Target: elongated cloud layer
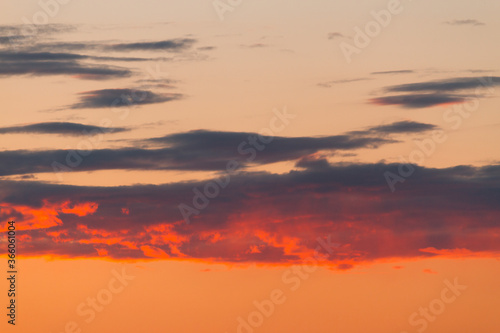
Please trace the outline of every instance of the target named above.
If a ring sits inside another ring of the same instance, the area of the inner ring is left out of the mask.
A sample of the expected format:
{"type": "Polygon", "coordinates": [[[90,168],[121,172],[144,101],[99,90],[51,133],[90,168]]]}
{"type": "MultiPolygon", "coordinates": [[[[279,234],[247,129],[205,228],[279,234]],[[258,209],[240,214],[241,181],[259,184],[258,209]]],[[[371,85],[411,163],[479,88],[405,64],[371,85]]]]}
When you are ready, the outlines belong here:
{"type": "Polygon", "coordinates": [[[371,104],[384,105],[397,105],[408,108],[423,108],[442,105],[462,103],[471,98],[480,98],[484,91],[490,93],[495,87],[500,85],[500,77],[496,77],[492,76],[488,77],[464,77],[405,84],[390,86],[385,88],[385,92],[392,93],[404,93],[400,95],[393,95],[377,97],[370,100],[371,104]]]}
{"type": "Polygon", "coordinates": [[[27,75],[43,76],[46,75],[67,75],[78,76],[82,78],[101,79],[107,79],[123,77],[128,77],[132,75],[131,71],[125,68],[115,66],[101,65],[90,65],[72,61],[18,61],[7,64],[9,65],[0,67],[0,76],[27,75]]]}
{"type": "Polygon", "coordinates": [[[320,238],[323,242],[337,245],[325,264],[345,267],[381,259],[463,255],[496,256],[500,250],[499,206],[500,188],[500,165],[479,168],[464,166],[442,169],[432,169],[414,166],[414,175],[398,186],[398,193],[391,193],[384,179],[384,172],[398,172],[398,164],[351,164],[347,165],[325,165],[321,168],[310,168],[284,174],[254,173],[227,174],[211,181],[157,185],[142,185],[119,187],[85,187],[26,182],[2,181],[0,215],[2,219],[15,218],[19,221],[20,236],[30,240],[21,243],[23,253],[30,255],[51,255],[75,257],[150,258],[170,258],[199,259],[211,262],[255,262],[286,264],[301,262],[313,254],[320,238]],[[182,203],[199,211],[190,216],[192,224],[186,224],[178,206],[182,203]],[[215,183],[225,184],[210,200],[202,193],[212,193],[215,183]],[[210,202],[203,208],[195,208],[195,200],[210,202]],[[35,223],[37,215],[44,223],[35,223]]]}
{"type": "Polygon", "coordinates": [[[76,136],[85,135],[94,135],[100,133],[123,132],[129,130],[125,128],[110,128],[67,122],[44,122],[46,123],[41,123],[19,126],[4,127],[0,128],[0,134],[25,133],[48,134],[55,134],[76,136]]]}
{"type": "Polygon", "coordinates": [[[412,70],[393,70],[391,71],[383,71],[373,72],[370,74],[375,75],[379,75],[396,74],[410,74],[415,72],[412,70]]]}
{"type": "Polygon", "coordinates": [[[143,42],[113,43],[115,44],[100,42],[86,41],[88,42],[45,42],[37,44],[35,47],[30,48],[32,52],[35,50],[52,51],[56,50],[61,51],[107,51],[118,52],[141,51],[163,51],[176,52],[185,51],[191,48],[197,41],[196,39],[184,38],[186,39],[174,39],[157,41],[143,42]]]}
{"type": "Polygon", "coordinates": [[[371,127],[363,131],[355,131],[349,132],[353,134],[366,135],[371,135],[376,134],[380,135],[399,134],[403,134],[420,133],[438,129],[439,127],[435,125],[406,120],[404,121],[400,121],[388,124],[371,127]]]}
{"type": "Polygon", "coordinates": [[[71,61],[89,59],[95,60],[114,61],[146,61],[151,59],[145,58],[121,57],[116,57],[94,56],[80,54],[61,52],[24,52],[0,51],[0,61],[20,61],[18,60],[27,61],[71,61]]]}
{"type": "Polygon", "coordinates": [[[453,92],[461,90],[468,90],[478,88],[486,88],[500,85],[500,77],[490,76],[491,77],[484,76],[486,77],[465,77],[423,82],[398,85],[391,86],[386,88],[386,91],[393,92],[423,92],[427,91],[442,92],[453,92]]]}
{"type": "Polygon", "coordinates": [[[77,26],[73,25],[65,24],[47,24],[33,25],[20,24],[16,25],[0,25],[0,34],[10,36],[25,36],[29,37],[39,35],[50,35],[60,33],[71,32],[77,30],[77,26]]]}
{"type": "Polygon", "coordinates": [[[381,145],[397,142],[393,139],[374,136],[366,136],[357,134],[322,137],[277,137],[264,139],[266,143],[259,139],[259,134],[253,133],[231,132],[219,132],[199,130],[183,133],[174,134],[139,142],[143,144],[153,144],[162,148],[139,148],[135,147],[115,149],[105,149],[93,150],[90,155],[79,160],[73,151],[63,150],[33,151],[8,151],[0,152],[0,175],[29,174],[33,173],[57,171],[64,165],[74,168],[79,171],[108,170],[112,169],[131,170],[225,170],[228,161],[236,159],[243,167],[253,164],[263,165],[278,162],[295,160],[320,151],[351,150],[366,148],[375,148],[381,145]]]}
{"type": "Polygon", "coordinates": [[[390,124],[377,126],[372,128],[369,130],[373,132],[384,133],[415,133],[429,131],[437,128],[437,126],[435,125],[410,121],[401,121],[390,124]]]}
{"type": "MultiPolygon", "coordinates": [[[[112,43],[100,41],[76,42],[69,41],[61,42],[43,42],[42,35],[50,33],[54,33],[70,29],[71,26],[53,25],[28,32],[24,31],[27,27],[9,26],[0,27],[0,47],[4,46],[0,53],[0,77],[23,75],[41,76],[56,75],[68,75],[77,78],[99,80],[128,77],[134,74],[134,70],[130,68],[114,66],[102,62],[133,62],[155,60],[151,58],[114,56],[109,55],[103,56],[103,53],[116,52],[147,51],[157,51],[168,52],[171,56],[167,61],[179,57],[183,59],[198,60],[205,58],[196,52],[190,50],[197,40],[192,38],[178,38],[156,41],[140,42],[112,43]],[[98,64],[87,61],[101,62],[98,64]],[[2,31],[7,35],[2,37],[2,31]],[[82,52],[85,54],[73,53],[75,52],[82,52]]],[[[166,57],[154,59],[166,60],[166,57]]]]}
{"type": "Polygon", "coordinates": [[[118,44],[114,44],[106,48],[116,51],[138,51],[136,50],[145,51],[180,51],[185,50],[191,47],[196,41],[195,39],[184,38],[186,39],[176,39],[160,41],[148,42],[122,43],[118,44]]]}
{"type": "Polygon", "coordinates": [[[179,99],[183,96],[180,94],[174,94],[170,93],[166,94],[158,94],[148,90],[136,89],[103,89],[101,90],[97,90],[85,92],[80,94],[80,102],[69,106],[73,109],[90,108],[128,107],[134,105],[155,104],[162,103],[179,99]]]}
{"type": "MultiPolygon", "coordinates": [[[[228,161],[233,160],[239,162],[242,168],[252,165],[263,165],[279,162],[298,160],[319,152],[350,151],[367,148],[372,149],[383,145],[398,142],[390,135],[405,133],[418,133],[436,129],[435,125],[409,121],[403,121],[372,127],[362,131],[349,132],[342,135],[319,137],[262,137],[259,133],[241,132],[228,132],[200,130],[171,134],[162,137],[133,141],[135,145],[129,148],[111,149],[97,149],[92,151],[89,156],[79,159],[76,151],[60,150],[30,151],[25,150],[0,152],[0,176],[57,171],[61,171],[61,166],[71,167],[79,171],[88,171],[118,169],[123,170],[189,170],[208,171],[225,170],[228,161]]],[[[104,129],[77,124],[65,123],[46,123],[0,129],[0,133],[9,133],[21,131],[52,133],[79,134],[86,129],[93,132],[104,129]]],[[[103,99],[93,103],[100,105],[112,104],[112,97],[118,96],[114,93],[109,96],[106,92],[103,99]]],[[[116,131],[126,130],[118,127],[116,131]]]]}
{"type": "Polygon", "coordinates": [[[446,24],[453,25],[460,25],[458,26],[464,25],[481,26],[486,24],[482,22],[475,19],[457,19],[455,20],[445,22],[446,24]]]}
{"type": "Polygon", "coordinates": [[[371,103],[379,105],[398,105],[409,108],[422,108],[440,105],[452,104],[465,102],[467,100],[467,96],[452,95],[444,94],[413,94],[409,95],[396,95],[380,97],[372,99],[371,103]]]}

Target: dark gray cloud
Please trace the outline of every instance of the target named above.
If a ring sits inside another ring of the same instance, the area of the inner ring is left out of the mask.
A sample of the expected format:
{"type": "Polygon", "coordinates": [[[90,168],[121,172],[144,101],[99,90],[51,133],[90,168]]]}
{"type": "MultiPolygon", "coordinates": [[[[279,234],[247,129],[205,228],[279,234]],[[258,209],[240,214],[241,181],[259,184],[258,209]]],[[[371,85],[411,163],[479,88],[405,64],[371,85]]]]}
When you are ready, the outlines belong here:
{"type": "MultiPolygon", "coordinates": [[[[399,142],[389,134],[414,133],[422,132],[437,128],[433,125],[409,121],[401,121],[396,123],[372,127],[362,131],[351,132],[341,135],[318,137],[272,137],[260,139],[258,133],[244,132],[228,132],[201,130],[179,133],[134,142],[135,146],[128,148],[94,150],[90,156],[84,158],[78,165],[78,171],[88,171],[118,169],[127,170],[188,170],[211,171],[224,170],[228,161],[235,160],[244,168],[252,164],[263,165],[278,162],[299,160],[320,152],[330,152],[353,151],[359,149],[374,149],[382,145],[399,142]]],[[[27,174],[53,171],[52,162],[71,165],[72,158],[67,150],[51,150],[49,151],[14,151],[0,152],[0,175],[27,174]]],[[[77,123],[69,129],[67,123],[8,128],[3,130],[8,133],[15,131],[71,132],[80,133],[82,129],[77,123]]],[[[87,96],[93,96],[93,100],[87,100],[88,105],[110,106],[116,97],[116,90],[112,93],[99,91],[97,96],[90,91],[87,96]]],[[[118,90],[122,95],[124,90],[118,90]]],[[[129,90],[124,91],[131,94],[129,90]]]]}
{"type": "Polygon", "coordinates": [[[31,75],[35,76],[54,75],[70,75],[85,79],[93,79],[100,80],[132,76],[132,72],[128,69],[116,66],[100,65],[94,65],[84,64],[77,61],[36,61],[22,60],[20,61],[14,61],[4,62],[0,68],[0,76],[31,75]]]}
{"type": "Polygon", "coordinates": [[[15,51],[17,52],[9,51],[0,51],[0,61],[10,61],[8,62],[17,61],[72,61],[89,59],[93,60],[112,61],[147,61],[152,59],[147,58],[127,57],[116,57],[98,56],[94,56],[70,53],[56,52],[35,52],[15,51]]]}
{"type": "Polygon", "coordinates": [[[364,130],[361,130],[348,132],[348,134],[355,136],[364,137],[369,137],[378,136],[390,139],[391,135],[406,134],[410,135],[411,134],[421,133],[433,130],[439,129],[439,126],[431,124],[423,123],[412,121],[399,121],[393,123],[382,125],[370,127],[364,130]]]}
{"type": "Polygon", "coordinates": [[[8,36],[0,36],[0,45],[9,45],[18,43],[25,39],[26,37],[19,35],[12,35],[8,36]]]}
{"type": "Polygon", "coordinates": [[[398,141],[388,138],[382,138],[351,134],[320,137],[273,137],[271,142],[265,145],[259,144],[254,147],[248,143],[257,139],[258,133],[242,132],[227,132],[200,130],[173,134],[158,138],[149,139],[145,143],[153,143],[171,147],[176,147],[182,151],[193,153],[194,156],[202,157],[208,161],[216,162],[222,159],[222,161],[233,158],[243,160],[248,158],[250,154],[247,149],[256,150],[257,157],[254,162],[264,164],[297,159],[322,150],[352,150],[364,148],[376,148],[384,144],[394,143],[398,141]],[[236,155],[241,144],[241,151],[247,151],[242,155],[236,155]]]}
{"type": "Polygon", "coordinates": [[[405,93],[407,94],[384,96],[371,99],[371,103],[381,105],[398,105],[410,108],[423,108],[453,103],[462,103],[473,97],[482,97],[479,93],[478,89],[490,90],[494,87],[500,85],[500,77],[490,76],[485,76],[481,77],[463,77],[422,82],[389,86],[384,89],[385,92],[396,93],[405,93]]]}
{"type": "Polygon", "coordinates": [[[490,76],[484,76],[482,77],[463,77],[440,80],[406,84],[390,86],[384,89],[389,92],[423,92],[427,91],[438,92],[451,92],[496,86],[500,86],[500,77],[490,76]]]}
{"type": "MultiPolygon", "coordinates": [[[[125,43],[113,43],[102,41],[75,42],[69,41],[60,42],[56,41],[49,41],[37,32],[32,35],[25,35],[21,28],[17,26],[0,26],[0,46],[11,46],[0,49],[0,76],[31,75],[35,76],[50,75],[69,75],[77,78],[99,80],[128,77],[133,75],[133,70],[127,67],[111,66],[106,62],[132,62],[158,60],[164,61],[191,60],[197,61],[206,59],[207,56],[197,51],[189,50],[197,40],[190,38],[183,38],[149,42],[125,43]],[[109,53],[118,52],[129,52],[134,50],[153,51],[171,51],[170,56],[161,58],[117,56],[109,53]],[[2,37],[2,32],[7,35],[2,37]]],[[[72,26],[58,26],[41,28],[45,33],[69,30],[72,26]]]]}
{"type": "Polygon", "coordinates": [[[67,61],[84,59],[88,58],[87,56],[75,54],[65,53],[38,52],[18,52],[4,51],[0,51],[0,61],[67,61]]]}
{"type": "Polygon", "coordinates": [[[117,51],[172,51],[174,52],[187,50],[187,49],[191,48],[196,41],[195,39],[187,38],[182,39],[173,39],[161,41],[149,42],[123,43],[115,44],[105,47],[110,50],[117,51]]]}
{"type": "Polygon", "coordinates": [[[127,131],[130,129],[122,128],[110,128],[66,122],[46,122],[44,123],[40,123],[18,126],[4,127],[0,128],[0,134],[26,133],[43,134],[54,134],[75,136],[90,135],[95,135],[101,133],[109,133],[113,132],[115,133],[127,131]]]}
{"type": "MultiPolygon", "coordinates": [[[[141,51],[168,51],[176,53],[187,53],[181,51],[188,51],[196,41],[195,39],[174,39],[164,41],[131,43],[114,43],[103,41],[66,42],[41,42],[31,45],[27,45],[21,49],[21,51],[34,53],[39,52],[75,52],[86,53],[93,52],[93,56],[86,56],[93,59],[124,61],[155,60],[155,58],[148,58],[105,56],[98,56],[104,52],[126,52],[138,50],[141,51]]],[[[198,51],[205,51],[215,49],[211,46],[197,48],[198,51]]]]}
{"type": "MultiPolygon", "coordinates": [[[[178,133],[143,141],[144,148],[129,148],[93,150],[91,154],[78,163],[77,167],[78,171],[88,171],[118,169],[125,170],[202,170],[208,171],[225,170],[228,161],[235,160],[243,167],[253,164],[266,164],[283,161],[292,161],[320,151],[354,150],[364,148],[376,148],[381,145],[397,142],[389,138],[371,137],[356,135],[342,135],[323,137],[274,137],[271,142],[264,145],[256,133],[232,132],[219,132],[199,130],[183,133],[178,133]]],[[[0,152],[0,175],[28,174],[53,171],[52,162],[71,165],[75,158],[69,150],[27,151],[8,151],[0,152]]]]}
{"type": "Polygon", "coordinates": [[[325,169],[329,168],[331,166],[327,159],[325,158],[310,158],[306,157],[301,159],[294,165],[299,168],[303,168],[312,170],[325,169]]]}
{"type": "Polygon", "coordinates": [[[33,25],[35,24],[23,24],[19,25],[0,25],[0,45],[5,49],[9,49],[22,50],[30,48],[41,40],[47,39],[52,37],[51,35],[75,31],[78,29],[75,25],[53,24],[33,25]]]}
{"type": "Polygon", "coordinates": [[[438,126],[430,124],[417,122],[413,121],[400,121],[394,123],[372,127],[367,132],[371,132],[383,134],[388,134],[395,133],[393,134],[410,133],[418,133],[425,132],[431,130],[438,129],[438,126]]]}
{"type": "MultiPolygon", "coordinates": [[[[185,59],[198,60],[203,59],[201,55],[195,56],[179,52],[189,49],[197,41],[193,39],[175,39],[155,42],[121,43],[113,44],[102,42],[44,42],[35,34],[35,42],[24,43],[23,39],[28,37],[12,33],[20,32],[18,27],[4,26],[2,31],[11,35],[1,36],[2,28],[0,26],[0,45],[6,45],[10,44],[16,49],[5,48],[0,51],[0,76],[29,75],[39,76],[44,75],[71,75],[78,78],[99,80],[132,76],[132,70],[125,67],[111,66],[101,62],[130,62],[155,60],[151,58],[133,57],[124,57],[107,55],[110,51],[125,52],[136,50],[147,50],[171,51],[177,54],[181,54],[185,59]],[[21,36],[20,43],[12,44],[15,36],[21,36]]],[[[65,27],[53,27],[54,31],[58,29],[68,29],[65,27]]],[[[161,60],[177,60],[173,58],[168,59],[161,60]]]]}
{"type": "Polygon", "coordinates": [[[445,24],[452,25],[464,25],[481,26],[486,24],[482,22],[475,19],[455,19],[457,20],[447,21],[446,20],[445,24]]]}
{"type": "Polygon", "coordinates": [[[132,89],[104,89],[100,90],[97,90],[80,93],[80,102],[79,102],[68,107],[73,109],[90,108],[124,107],[137,105],[154,104],[162,103],[175,100],[182,98],[182,94],[171,94],[173,93],[158,94],[148,90],[132,89]]]}
{"type": "Polygon", "coordinates": [[[402,106],[408,108],[423,108],[446,104],[455,103],[462,103],[466,101],[468,97],[466,96],[455,95],[441,94],[412,94],[410,95],[397,95],[380,97],[374,98],[370,100],[371,103],[379,105],[397,105],[402,106]]]}
{"type": "Polygon", "coordinates": [[[100,49],[103,45],[99,42],[87,41],[85,42],[49,42],[37,43],[36,45],[32,45],[27,49],[33,52],[37,51],[52,52],[65,52],[88,51],[92,51],[100,49]]]}

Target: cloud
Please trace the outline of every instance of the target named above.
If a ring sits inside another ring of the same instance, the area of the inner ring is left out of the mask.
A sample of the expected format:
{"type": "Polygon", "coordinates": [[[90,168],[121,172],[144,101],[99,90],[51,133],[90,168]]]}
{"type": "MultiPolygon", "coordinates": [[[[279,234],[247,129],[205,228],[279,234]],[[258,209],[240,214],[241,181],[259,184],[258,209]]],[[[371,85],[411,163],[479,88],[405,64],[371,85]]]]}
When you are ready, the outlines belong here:
{"type": "MultiPolygon", "coordinates": [[[[258,158],[254,159],[254,163],[263,164],[293,160],[324,150],[352,150],[364,148],[376,148],[382,145],[398,142],[392,139],[349,134],[318,137],[271,137],[272,141],[263,147],[261,140],[254,144],[260,134],[247,132],[225,132],[217,131],[197,130],[188,132],[172,134],[162,137],[149,139],[143,142],[157,144],[169,147],[173,147],[189,153],[191,157],[197,156],[213,163],[223,165],[230,159],[246,160],[252,155],[251,151],[258,152],[258,158]]],[[[203,161],[199,160],[196,164],[203,165],[203,161]]]]}
{"type": "Polygon", "coordinates": [[[192,46],[196,41],[195,39],[185,38],[183,39],[173,39],[161,41],[151,42],[122,43],[110,45],[105,48],[115,51],[170,51],[174,52],[183,51],[192,47],[192,46]]]}
{"type": "MultiPolygon", "coordinates": [[[[217,171],[225,170],[229,160],[236,160],[243,169],[251,164],[262,165],[285,161],[293,161],[320,151],[354,150],[364,148],[376,148],[381,145],[398,142],[389,138],[369,137],[357,135],[341,135],[325,137],[274,137],[271,142],[263,146],[256,133],[199,131],[172,134],[162,137],[140,141],[146,148],[131,147],[127,148],[94,150],[78,164],[77,171],[114,170],[184,170],[217,171]],[[152,145],[161,148],[151,148],[152,145]]],[[[54,172],[53,163],[65,164],[73,160],[68,150],[25,151],[26,150],[0,152],[0,176],[46,172],[54,172]]]]}
{"type": "Polygon", "coordinates": [[[467,100],[467,96],[454,95],[440,94],[413,94],[409,95],[397,95],[380,97],[371,99],[370,101],[372,104],[383,105],[397,105],[402,106],[408,108],[423,108],[435,106],[440,105],[444,105],[458,103],[462,103],[467,100]]]}
{"type": "Polygon", "coordinates": [[[127,106],[137,105],[156,104],[176,100],[182,98],[182,94],[174,94],[170,93],[166,94],[158,94],[148,90],[132,89],[104,89],[100,90],[97,90],[80,93],[80,102],[79,102],[68,107],[73,109],[90,108],[129,107],[127,106]]]}
{"type": "Polygon", "coordinates": [[[0,130],[0,134],[26,133],[39,134],[54,134],[74,136],[89,135],[94,135],[100,133],[115,133],[129,131],[129,129],[116,127],[114,128],[110,128],[66,122],[47,122],[43,123],[39,123],[19,126],[1,127],[0,130]]]}
{"type": "MultiPolygon", "coordinates": [[[[190,50],[192,46],[198,40],[189,38],[182,38],[159,41],[147,42],[111,43],[102,41],[74,42],[70,41],[58,42],[44,42],[44,38],[35,31],[32,35],[24,35],[24,31],[16,26],[0,26],[0,46],[4,45],[11,46],[13,50],[7,47],[0,49],[0,77],[6,77],[18,75],[44,76],[49,75],[67,75],[82,79],[100,80],[129,77],[134,74],[133,70],[126,67],[112,66],[106,62],[133,62],[157,60],[166,61],[198,61],[207,59],[207,55],[197,51],[190,50]],[[128,52],[132,51],[170,51],[169,56],[160,58],[116,56],[108,54],[115,52],[128,52]],[[1,36],[2,30],[7,35],[1,36]]],[[[69,26],[42,27],[42,31],[62,31],[70,28],[69,26]]]]}
{"type": "Polygon", "coordinates": [[[138,84],[140,84],[140,88],[142,89],[159,88],[175,88],[174,84],[179,82],[177,80],[169,79],[141,79],[134,81],[138,84]]]}
{"type": "Polygon", "coordinates": [[[25,39],[26,37],[19,35],[12,35],[8,36],[0,36],[0,45],[9,45],[17,43],[25,39]]]}
{"type": "Polygon", "coordinates": [[[73,25],[57,24],[44,24],[40,25],[26,24],[21,24],[19,25],[0,25],[0,45],[9,48],[13,48],[17,50],[22,50],[26,48],[29,48],[34,44],[43,39],[46,39],[52,35],[62,33],[77,31],[77,26],[73,25]]]}
{"type": "Polygon", "coordinates": [[[329,88],[335,85],[345,84],[348,83],[361,81],[372,80],[369,78],[355,78],[351,79],[335,80],[320,83],[316,84],[321,87],[329,88]]]}
{"type": "MultiPolygon", "coordinates": [[[[196,41],[193,39],[174,39],[172,40],[155,42],[133,43],[125,43],[111,44],[110,42],[98,41],[70,42],[72,41],[58,42],[39,42],[35,44],[28,45],[22,48],[22,52],[36,53],[37,52],[47,52],[58,53],[67,52],[76,52],[93,53],[93,55],[84,55],[85,59],[99,60],[104,61],[138,61],[159,60],[163,61],[168,60],[176,60],[180,58],[193,59],[193,58],[202,59],[204,56],[195,51],[187,52],[196,41]],[[112,52],[129,52],[134,50],[145,51],[169,51],[175,53],[174,57],[149,58],[137,57],[103,56],[101,55],[112,52]]],[[[208,51],[215,48],[211,46],[197,48],[198,51],[208,51]]]]}
{"type": "MultiPolygon", "coordinates": [[[[133,74],[132,70],[124,67],[112,66],[101,62],[134,62],[155,60],[151,58],[111,56],[107,54],[111,51],[129,52],[135,50],[169,50],[181,55],[167,59],[162,57],[162,60],[178,60],[180,56],[182,60],[199,60],[204,59],[204,55],[197,53],[178,53],[189,48],[196,41],[192,39],[174,39],[165,41],[136,43],[107,44],[103,42],[75,42],[25,43],[21,45],[16,44],[14,52],[8,49],[0,50],[0,60],[3,64],[0,68],[0,76],[29,75],[39,76],[46,75],[69,75],[77,78],[99,80],[128,77],[133,74]],[[79,54],[75,51],[86,53],[90,52],[95,54],[79,54]]],[[[24,36],[20,40],[13,40],[16,35],[10,36],[0,36],[0,45],[11,44],[15,41],[23,41],[24,36]]],[[[18,31],[14,28],[7,27],[4,31],[18,31]]]]}
{"type": "Polygon", "coordinates": [[[325,169],[330,167],[330,164],[326,158],[318,158],[304,157],[295,164],[295,166],[299,168],[312,169],[325,169]]]}
{"type": "Polygon", "coordinates": [[[0,51],[0,60],[5,61],[72,61],[89,59],[93,60],[110,61],[147,61],[152,59],[147,58],[125,57],[92,56],[70,53],[41,52],[24,52],[0,51]]]}
{"type": "Polygon", "coordinates": [[[337,32],[331,32],[333,33],[328,33],[328,36],[327,36],[329,40],[332,40],[338,38],[342,38],[346,36],[341,33],[337,32]]]}
{"type": "Polygon", "coordinates": [[[18,52],[4,51],[0,51],[0,60],[5,61],[68,61],[79,60],[88,58],[88,56],[81,55],[68,53],[62,53],[40,52],[18,52]]]}
{"type": "Polygon", "coordinates": [[[198,47],[197,50],[202,51],[211,51],[216,49],[216,47],[214,46],[205,46],[201,47],[198,47]]]}
{"type": "Polygon", "coordinates": [[[34,45],[30,45],[25,51],[37,52],[35,51],[44,52],[62,52],[89,51],[93,51],[102,49],[103,44],[99,42],[88,41],[82,42],[76,42],[67,41],[63,42],[40,42],[34,45]]]}
{"type": "Polygon", "coordinates": [[[455,19],[455,20],[443,22],[446,24],[451,25],[464,25],[481,26],[486,24],[484,23],[474,19],[455,19]]]}
{"type": "Polygon", "coordinates": [[[423,108],[447,104],[462,103],[473,97],[480,97],[478,89],[488,89],[489,92],[496,86],[500,85],[500,77],[490,76],[486,77],[463,77],[439,80],[405,84],[389,86],[384,89],[385,92],[396,93],[405,93],[407,94],[385,96],[374,98],[370,100],[371,103],[379,105],[398,105],[409,108],[423,108]]]}
{"type": "Polygon", "coordinates": [[[60,33],[72,32],[77,30],[77,25],[59,24],[50,24],[32,25],[20,24],[18,25],[0,25],[0,35],[5,35],[10,36],[14,35],[27,37],[35,35],[48,35],[60,33]]]}
{"type": "Polygon", "coordinates": [[[29,75],[37,76],[52,75],[71,75],[79,78],[101,80],[107,79],[128,77],[132,75],[132,72],[128,69],[122,67],[103,65],[88,65],[71,60],[65,61],[38,61],[23,60],[19,61],[12,61],[5,63],[0,68],[0,76],[29,75]]]}
{"type": "Polygon", "coordinates": [[[251,44],[241,44],[240,46],[244,48],[266,48],[270,46],[269,44],[261,43],[255,43],[251,44]]]}
{"type": "MultiPolygon", "coordinates": [[[[160,257],[166,259],[194,259],[211,262],[290,264],[303,263],[318,245],[318,238],[336,247],[320,249],[328,258],[317,263],[344,269],[365,263],[388,259],[471,256],[496,257],[500,251],[499,230],[500,164],[481,167],[461,166],[439,169],[414,166],[415,172],[394,195],[388,188],[383,175],[388,171],[397,173],[399,164],[356,164],[326,165],[322,163],[279,175],[263,172],[233,174],[205,209],[191,217],[192,224],[185,224],[178,207],[180,203],[191,205],[197,188],[202,194],[209,181],[185,182],[156,185],[142,185],[111,187],[58,185],[31,181],[0,181],[0,218],[17,218],[19,237],[29,237],[29,241],[20,242],[20,251],[29,256],[50,255],[76,257],[104,257],[120,259],[160,257]]],[[[226,181],[225,175],[210,182],[226,181]]]]}
{"type": "Polygon", "coordinates": [[[490,76],[486,76],[482,77],[463,77],[440,80],[406,84],[390,86],[384,89],[389,92],[423,92],[427,91],[438,92],[452,92],[479,88],[499,86],[500,84],[500,77],[490,76]]]}
{"type": "MultiPolygon", "coordinates": [[[[242,169],[255,165],[265,165],[278,162],[298,161],[298,168],[308,165],[327,166],[327,161],[315,161],[310,159],[312,155],[323,152],[333,153],[366,149],[374,149],[384,145],[398,142],[390,134],[417,133],[435,129],[434,125],[408,121],[402,121],[396,123],[372,127],[362,131],[355,131],[340,135],[317,137],[273,137],[265,139],[267,143],[263,145],[258,133],[244,132],[229,132],[200,130],[171,134],[161,137],[132,141],[133,147],[114,149],[95,149],[90,156],[84,158],[77,166],[77,171],[118,170],[175,170],[220,171],[225,170],[228,161],[233,160],[237,161],[242,169]]],[[[53,162],[65,165],[73,160],[68,150],[43,150],[31,151],[21,150],[0,152],[0,176],[49,172],[54,172],[53,162]]],[[[25,132],[72,134],[76,135],[81,134],[84,129],[91,131],[101,128],[69,123],[44,123],[0,129],[0,133],[25,132]]],[[[96,107],[102,105],[110,106],[112,103],[111,96],[116,98],[116,94],[100,93],[96,95],[103,97],[85,101],[88,105],[96,107]]],[[[122,127],[117,131],[124,131],[122,127]]]]}
{"type": "Polygon", "coordinates": [[[412,121],[400,121],[389,124],[372,127],[367,132],[385,134],[389,134],[414,133],[418,133],[425,132],[431,130],[438,129],[438,126],[430,124],[423,123],[412,121]]]}
{"type": "Polygon", "coordinates": [[[373,72],[370,74],[375,75],[379,75],[396,74],[410,74],[415,72],[412,70],[394,70],[392,71],[385,71],[373,72]]]}

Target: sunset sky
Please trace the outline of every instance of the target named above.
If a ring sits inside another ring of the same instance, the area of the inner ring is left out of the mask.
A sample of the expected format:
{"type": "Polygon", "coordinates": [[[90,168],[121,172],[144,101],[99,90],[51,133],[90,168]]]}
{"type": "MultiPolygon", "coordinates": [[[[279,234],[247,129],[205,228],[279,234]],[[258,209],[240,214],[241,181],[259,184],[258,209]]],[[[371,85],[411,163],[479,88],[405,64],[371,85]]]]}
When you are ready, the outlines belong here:
{"type": "MultiPolygon", "coordinates": [[[[499,333],[500,284],[500,141],[499,2],[455,0],[313,1],[213,0],[99,0],[4,0],[0,16],[0,82],[3,110],[0,116],[0,243],[7,273],[7,221],[17,221],[18,270],[17,325],[9,325],[2,311],[1,332],[85,332],[358,333],[499,333]]],[[[6,278],[0,284],[3,310],[8,303],[6,278]]]]}

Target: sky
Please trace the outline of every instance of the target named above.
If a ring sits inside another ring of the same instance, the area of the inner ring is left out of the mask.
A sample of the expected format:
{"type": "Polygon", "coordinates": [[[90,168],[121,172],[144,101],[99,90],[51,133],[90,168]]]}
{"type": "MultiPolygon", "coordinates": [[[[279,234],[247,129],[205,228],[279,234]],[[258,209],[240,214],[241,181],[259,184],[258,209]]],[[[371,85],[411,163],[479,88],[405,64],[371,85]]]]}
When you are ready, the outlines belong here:
{"type": "MultiPolygon", "coordinates": [[[[8,221],[16,221],[16,325],[3,313],[2,332],[127,332],[167,330],[174,332],[298,332],[491,333],[499,331],[500,222],[500,100],[499,46],[495,42],[500,28],[498,1],[439,0],[291,1],[231,0],[199,1],[76,0],[4,1],[0,17],[0,86],[3,110],[0,116],[0,247],[7,278],[8,221]]],[[[3,309],[10,303],[8,279],[0,283],[3,309]]]]}

